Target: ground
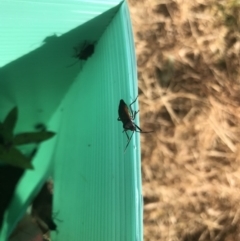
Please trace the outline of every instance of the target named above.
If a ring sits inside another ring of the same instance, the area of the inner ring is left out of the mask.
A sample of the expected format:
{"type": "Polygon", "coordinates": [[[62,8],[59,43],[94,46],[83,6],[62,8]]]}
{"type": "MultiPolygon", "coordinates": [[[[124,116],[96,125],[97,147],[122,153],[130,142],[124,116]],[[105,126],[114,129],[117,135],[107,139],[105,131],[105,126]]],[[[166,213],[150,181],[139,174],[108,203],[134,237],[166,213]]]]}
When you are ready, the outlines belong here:
{"type": "Polygon", "coordinates": [[[144,241],[162,240],[175,241],[208,241],[231,241],[240,240],[240,110],[240,1],[234,0],[128,0],[134,32],[137,58],[141,129],[155,131],[149,134],[141,134],[142,156],[142,170],[144,203],[144,241]]]}

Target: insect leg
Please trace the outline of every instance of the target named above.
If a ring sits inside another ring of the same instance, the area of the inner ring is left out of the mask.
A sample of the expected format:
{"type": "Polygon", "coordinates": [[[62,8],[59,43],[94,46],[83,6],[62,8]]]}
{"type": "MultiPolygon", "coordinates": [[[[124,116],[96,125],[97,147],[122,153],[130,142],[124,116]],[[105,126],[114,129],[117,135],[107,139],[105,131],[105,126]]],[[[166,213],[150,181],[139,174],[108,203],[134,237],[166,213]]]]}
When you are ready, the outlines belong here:
{"type": "Polygon", "coordinates": [[[136,132],[143,133],[150,133],[155,131],[150,131],[146,132],[142,131],[143,130],[134,123],[134,125],[139,131],[136,130],[136,132]]]}
{"type": "Polygon", "coordinates": [[[79,62],[79,60],[78,60],[72,64],[67,66],[67,68],[68,68],[75,65],[75,64],[79,62]]]}
{"type": "Polygon", "coordinates": [[[131,105],[135,103],[138,97],[138,95],[133,102],[129,105],[129,108],[131,112],[132,117],[134,120],[136,115],[139,111],[138,110],[136,114],[136,111],[134,111],[134,113],[131,107],[131,105]]]}
{"type": "Polygon", "coordinates": [[[127,137],[129,141],[129,137],[127,133],[127,130],[122,131],[125,132],[127,136],[127,137]]]}
{"type": "Polygon", "coordinates": [[[135,130],[136,132],[143,133],[150,133],[155,131],[147,131],[149,132],[141,131],[143,130],[134,123],[134,126],[140,131],[135,130]]]}
{"type": "MultiPolygon", "coordinates": [[[[143,130],[134,123],[134,125],[141,133],[142,131],[143,130]]],[[[138,132],[138,131],[137,130],[137,132],[138,132]]]]}
{"type": "Polygon", "coordinates": [[[128,142],[124,150],[124,154],[130,142],[134,132],[132,132],[132,134],[129,140],[128,141],[128,142]]]}
{"type": "Polygon", "coordinates": [[[132,116],[133,121],[134,120],[136,116],[136,114],[140,111],[138,110],[139,111],[134,111],[133,115],[132,116]]]}

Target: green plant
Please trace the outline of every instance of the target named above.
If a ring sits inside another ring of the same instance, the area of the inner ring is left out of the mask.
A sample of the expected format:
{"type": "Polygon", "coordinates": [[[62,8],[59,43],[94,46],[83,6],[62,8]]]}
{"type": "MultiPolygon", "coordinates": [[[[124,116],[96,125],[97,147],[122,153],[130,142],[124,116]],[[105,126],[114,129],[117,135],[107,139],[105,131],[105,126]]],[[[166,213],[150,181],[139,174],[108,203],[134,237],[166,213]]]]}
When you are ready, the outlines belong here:
{"type": "Polygon", "coordinates": [[[0,122],[0,162],[25,169],[33,169],[33,166],[29,158],[22,154],[20,150],[16,146],[33,143],[39,143],[43,141],[48,140],[56,134],[53,132],[48,131],[34,132],[27,132],[14,135],[13,131],[16,124],[18,115],[18,110],[15,106],[7,115],[3,122],[0,122]]]}

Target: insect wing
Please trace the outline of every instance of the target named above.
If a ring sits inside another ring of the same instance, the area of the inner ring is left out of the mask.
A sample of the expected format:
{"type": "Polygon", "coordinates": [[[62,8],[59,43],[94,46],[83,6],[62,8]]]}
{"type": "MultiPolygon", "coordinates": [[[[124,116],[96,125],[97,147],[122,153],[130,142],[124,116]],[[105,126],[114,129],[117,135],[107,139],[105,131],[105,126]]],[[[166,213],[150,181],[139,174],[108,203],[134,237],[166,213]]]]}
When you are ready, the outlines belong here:
{"type": "Polygon", "coordinates": [[[120,120],[124,123],[131,121],[131,117],[129,113],[129,110],[125,102],[121,99],[119,105],[118,113],[119,115],[120,120]]]}

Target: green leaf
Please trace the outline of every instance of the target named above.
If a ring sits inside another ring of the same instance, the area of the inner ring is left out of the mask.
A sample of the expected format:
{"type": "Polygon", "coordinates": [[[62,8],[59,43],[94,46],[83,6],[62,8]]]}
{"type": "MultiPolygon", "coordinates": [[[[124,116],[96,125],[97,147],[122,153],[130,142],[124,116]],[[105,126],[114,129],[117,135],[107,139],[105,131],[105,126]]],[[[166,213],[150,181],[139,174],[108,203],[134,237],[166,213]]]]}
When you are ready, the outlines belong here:
{"type": "Polygon", "coordinates": [[[18,167],[25,169],[33,169],[32,163],[31,163],[29,159],[25,156],[17,149],[13,147],[7,150],[3,150],[1,147],[0,156],[0,162],[4,162],[5,163],[13,166],[18,167]]]}
{"type": "Polygon", "coordinates": [[[13,138],[13,131],[17,120],[18,110],[17,112],[17,107],[14,107],[7,115],[3,123],[0,123],[0,143],[5,145],[10,144],[13,138]]]}
{"type": "Polygon", "coordinates": [[[14,145],[22,145],[32,143],[38,143],[49,139],[55,135],[55,133],[53,132],[47,131],[44,131],[40,132],[32,132],[19,134],[14,137],[13,142],[14,145]]]}
{"type": "Polygon", "coordinates": [[[5,141],[4,138],[5,140],[4,135],[5,135],[4,132],[4,128],[2,123],[0,123],[0,144],[2,144],[3,145],[5,141]]]}
{"type": "Polygon", "coordinates": [[[3,125],[6,131],[10,133],[9,134],[13,135],[13,131],[17,120],[18,115],[18,111],[17,107],[14,107],[8,114],[5,119],[3,123],[3,125]]]}

